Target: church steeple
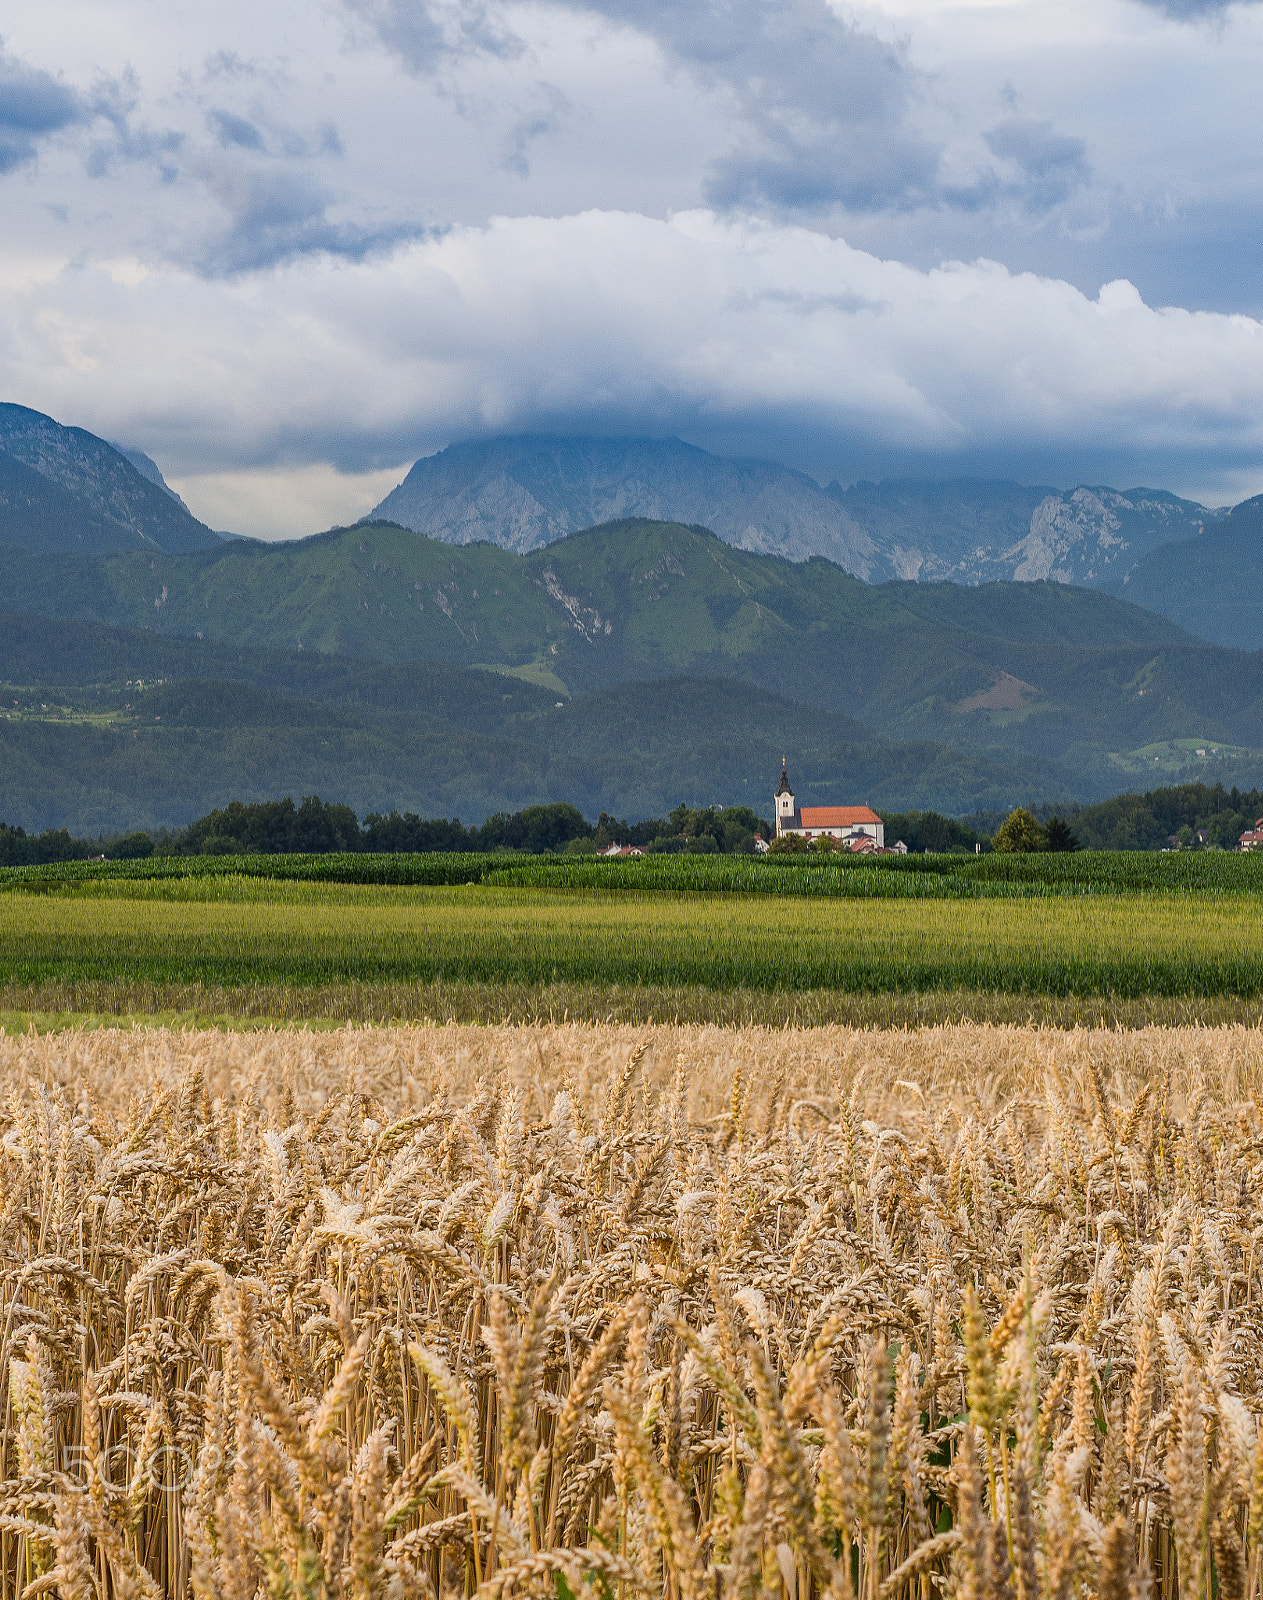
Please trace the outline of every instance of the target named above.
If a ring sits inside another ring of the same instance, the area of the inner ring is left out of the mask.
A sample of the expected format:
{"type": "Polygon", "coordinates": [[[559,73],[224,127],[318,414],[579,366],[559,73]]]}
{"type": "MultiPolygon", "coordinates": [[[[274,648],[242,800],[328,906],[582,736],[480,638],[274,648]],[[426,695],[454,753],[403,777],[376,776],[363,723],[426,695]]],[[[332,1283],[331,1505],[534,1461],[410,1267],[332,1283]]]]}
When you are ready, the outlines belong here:
{"type": "Polygon", "coordinates": [[[777,837],[781,836],[786,827],[792,828],[796,826],[795,820],[796,812],[794,795],[787,774],[785,758],[783,757],[779,786],[775,792],[774,799],[775,820],[777,837]]]}

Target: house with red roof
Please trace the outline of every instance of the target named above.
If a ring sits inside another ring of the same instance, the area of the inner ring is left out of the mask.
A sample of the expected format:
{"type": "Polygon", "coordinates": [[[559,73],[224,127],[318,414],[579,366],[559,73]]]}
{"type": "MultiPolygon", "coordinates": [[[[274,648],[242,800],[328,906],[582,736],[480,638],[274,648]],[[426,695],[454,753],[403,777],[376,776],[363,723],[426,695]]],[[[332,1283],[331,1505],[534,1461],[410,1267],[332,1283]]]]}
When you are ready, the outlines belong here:
{"type": "Polygon", "coordinates": [[[855,850],[868,851],[884,849],[884,825],[879,815],[867,806],[844,806],[798,807],[788,778],[784,759],[780,781],[774,796],[776,836],[780,838],[794,834],[805,836],[809,840],[828,835],[855,850]]]}
{"type": "Polygon", "coordinates": [[[1263,818],[1257,818],[1253,830],[1246,831],[1239,838],[1239,849],[1245,851],[1252,851],[1258,849],[1263,849],[1263,818]]]}

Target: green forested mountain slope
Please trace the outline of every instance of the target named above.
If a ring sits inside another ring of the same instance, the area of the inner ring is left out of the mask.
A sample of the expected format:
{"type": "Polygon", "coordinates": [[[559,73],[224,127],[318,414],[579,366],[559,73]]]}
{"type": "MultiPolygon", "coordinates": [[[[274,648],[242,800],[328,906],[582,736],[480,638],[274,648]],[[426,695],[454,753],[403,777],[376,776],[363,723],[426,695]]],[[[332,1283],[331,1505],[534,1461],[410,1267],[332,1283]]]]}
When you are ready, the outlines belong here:
{"type": "MultiPolygon", "coordinates": [[[[382,663],[315,653],[275,651],[91,623],[53,622],[38,617],[0,613],[0,686],[47,686],[55,691],[72,688],[76,705],[111,705],[133,698],[122,691],[137,685],[145,689],[204,679],[222,686],[240,682],[288,696],[490,728],[499,726],[505,717],[527,715],[555,706],[556,693],[496,671],[473,670],[440,662],[382,663]]],[[[0,715],[7,708],[0,696],[0,715]]]]}
{"type": "Polygon", "coordinates": [[[693,678],[620,685],[557,702],[554,692],[496,672],[425,662],[385,664],[241,650],[89,625],[0,618],[0,818],[31,828],[66,825],[79,832],[181,824],[225,801],[317,793],[352,804],[360,813],[393,808],[471,819],[541,801],[568,799],[590,814],[659,815],[681,802],[749,803],[765,811],[782,754],[788,754],[803,792],[825,802],[859,795],[875,804],[924,807],[935,801],[961,809],[1071,793],[1071,777],[1049,763],[998,760],[929,743],[883,741],[852,720],[779,698],[745,684],[693,678]]]}
{"type": "MultiPolygon", "coordinates": [[[[777,672],[811,671],[801,645],[844,651],[853,642],[858,663],[873,641],[936,636],[985,637],[1037,647],[1178,646],[1195,642],[1166,620],[1095,593],[1049,584],[992,584],[976,590],[950,585],[865,585],[822,558],[800,563],[732,549],[704,529],[666,523],[624,522],[579,533],[524,558],[485,544],[454,548],[388,525],[364,525],[282,545],[237,541],[191,554],[123,553],[99,557],[36,557],[9,549],[0,561],[0,603],[5,609],[153,629],[265,648],[317,650],[384,660],[417,657],[551,670],[571,689],[672,670],[693,671],[777,660],[777,672]]],[[[975,671],[965,692],[981,688],[975,671]]]]}
{"type": "MultiPolygon", "coordinates": [[[[1059,584],[865,585],[823,559],[800,563],[733,549],[702,528],[628,521],[571,536],[523,558],[489,545],[453,547],[386,525],[365,525],[278,547],[242,541],[191,554],[124,553],[98,557],[38,557],[7,550],[0,559],[0,606],[57,617],[85,618],[256,649],[330,653],[396,662],[412,658],[509,669],[561,696],[675,673],[735,678],[856,719],[890,738],[934,738],[1066,762],[1086,777],[1107,772],[1110,757],[1155,765],[1149,745],[1180,740],[1252,750],[1263,749],[1263,655],[1218,650],[1133,605],[1059,584]]],[[[1166,778],[1179,753],[1159,753],[1156,766],[1166,778]]]]}
{"type": "Polygon", "coordinates": [[[1159,547],[1136,566],[1121,592],[1137,604],[1159,610],[1208,640],[1228,646],[1253,649],[1263,642],[1263,500],[1263,495],[1244,502],[1198,536],[1159,547]]]}
{"type": "Polygon", "coordinates": [[[0,544],[12,544],[37,553],[97,552],[138,549],[182,551],[213,547],[223,541],[196,519],[170,490],[150,477],[114,446],[81,428],[64,427],[45,414],[5,402],[0,405],[0,544]]]}
{"type": "Polygon", "coordinates": [[[883,592],[924,621],[1030,646],[1060,646],[1098,648],[1187,645],[1196,642],[1165,617],[1140,608],[1138,602],[1121,605],[1117,600],[1090,590],[1054,583],[990,583],[974,587],[945,582],[925,583],[906,582],[883,585],[883,592]]]}
{"type": "Polygon", "coordinates": [[[396,527],[342,529],[304,540],[273,544],[242,540],[221,543],[216,549],[181,555],[130,552],[97,557],[36,557],[11,548],[0,555],[0,606],[7,609],[222,640],[248,646],[345,654],[385,660],[424,657],[460,662],[533,660],[546,647],[548,627],[562,631],[562,616],[520,558],[485,545],[458,550],[396,527]]]}

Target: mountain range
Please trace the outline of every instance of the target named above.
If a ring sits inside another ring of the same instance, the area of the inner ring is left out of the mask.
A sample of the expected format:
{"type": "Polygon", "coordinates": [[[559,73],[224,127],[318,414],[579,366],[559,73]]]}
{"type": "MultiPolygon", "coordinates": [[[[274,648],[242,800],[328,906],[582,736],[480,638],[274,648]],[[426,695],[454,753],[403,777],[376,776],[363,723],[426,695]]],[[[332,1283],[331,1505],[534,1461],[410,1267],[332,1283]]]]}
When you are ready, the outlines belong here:
{"type": "Polygon", "coordinates": [[[964,811],[1033,800],[1091,799],[1133,784],[1199,779],[1249,786],[1263,779],[1263,655],[1207,640],[1263,639],[1258,567],[1263,497],[1220,515],[1158,491],[1046,490],[994,483],[820,486],[774,463],[727,462],[673,441],[506,441],[456,448],[420,463],[385,505],[431,517],[432,533],[378,518],[295,541],[272,543],[219,536],[194,519],[147,456],[12,405],[0,412],[0,695],[0,817],[30,825],[179,825],[217,801],[315,789],[363,808],[453,809],[473,821],[486,811],[557,798],[626,815],[659,814],[680,801],[758,802],[779,753],[793,754],[802,787],[820,799],[964,811]],[[694,522],[631,515],[574,532],[566,524],[618,498],[685,505],[694,522]],[[845,538],[867,581],[811,545],[845,538]],[[956,582],[926,576],[954,563],[956,582]]]}
{"type": "MultiPolygon", "coordinates": [[[[708,527],[733,547],[801,561],[820,555],[870,584],[897,579],[968,584],[1047,579],[1129,597],[1215,642],[1250,649],[1263,645],[1263,578],[1255,561],[1252,517],[1214,510],[1158,489],[1060,488],[984,480],[821,484],[775,461],[725,459],[677,440],[525,436],[459,444],[421,460],[364,521],[388,521],[448,544],[491,543],[522,555],[588,527],[619,520],[667,520],[708,527]]],[[[52,553],[146,549],[172,552],[214,548],[222,539],[193,517],[151,458],[18,405],[0,405],[0,542],[52,553]]]]}
{"type": "Polygon", "coordinates": [[[420,461],[365,520],[387,520],[448,543],[487,541],[523,554],[584,528],[628,517],[705,524],[731,545],[800,561],[820,554],[869,583],[901,578],[968,583],[1050,579],[1118,592],[1130,572],[1150,551],[1171,540],[1196,537],[1221,514],[1161,490],[1031,487],[1003,481],[896,482],[819,485],[807,475],[774,462],[722,458],[674,439],[607,439],[528,436],[454,445],[420,461]]]}
{"type": "Polygon", "coordinates": [[[497,672],[431,662],[380,664],[327,656],[263,651],[94,625],[0,614],[0,816],[30,829],[59,826],[90,833],[181,825],[216,804],[312,793],[336,797],[363,813],[395,809],[471,819],[565,797],[589,814],[662,815],[685,796],[709,803],[746,803],[766,815],[781,758],[786,754],[802,792],[841,799],[857,793],[889,806],[1008,807],[1030,792],[1063,794],[1070,777],[1050,763],[1011,760],[925,741],[888,740],[853,720],[731,680],[677,677],[617,685],[557,701],[555,691],[497,672]]]}
{"type": "MultiPolygon", "coordinates": [[[[242,677],[223,660],[265,654],[290,666],[245,673],[256,690],[289,697],[267,716],[293,715],[302,736],[263,739],[236,772],[237,791],[289,752],[290,788],[341,749],[347,734],[330,712],[299,711],[293,701],[328,703],[313,681],[391,666],[395,713],[429,729],[429,689],[404,705],[399,684],[427,684],[439,669],[496,673],[506,695],[532,691],[530,732],[513,723],[514,754],[482,769],[470,738],[509,737],[504,726],[480,722],[460,695],[429,758],[414,738],[411,757],[374,755],[367,768],[329,793],[368,793],[374,806],[459,790],[483,771],[461,813],[475,817],[477,805],[600,794],[603,809],[661,811],[704,783],[717,803],[740,801],[804,715],[820,722],[820,741],[793,745],[817,795],[843,801],[864,773],[882,775],[869,803],[965,810],[1019,799],[1095,798],[1135,781],[1197,776],[1249,785],[1263,769],[1263,655],[1214,648],[1161,617],[1110,596],[1054,583],[867,585],[819,557],[800,563],[728,547],[706,528],[631,520],[570,536],[523,557],[488,544],[453,547],[388,524],[366,524],[280,545],[235,541],[185,554],[133,551],[93,557],[6,553],[0,564],[0,608],[65,623],[55,654],[0,669],[16,690],[6,735],[31,741],[40,716],[63,726],[78,700],[32,692],[40,683],[83,688],[92,675],[72,666],[74,630],[101,624],[182,655],[167,671],[206,681],[242,677]],[[759,759],[727,764],[716,752],[749,747],[748,705],[757,709],[759,759]],[[673,724],[664,709],[678,701],[707,709],[673,724]],[[577,762],[566,730],[587,728],[577,762]],[[437,789],[432,768],[442,768],[455,790],[437,789]]],[[[201,692],[197,722],[175,723],[186,751],[219,749],[233,717],[251,727],[242,706],[201,692]]],[[[0,780],[0,815],[21,763],[13,745],[0,780]]],[[[128,675],[120,666],[113,677],[116,714],[128,675]]],[[[166,754],[164,785],[185,758],[166,754]]],[[[186,820],[171,790],[171,820],[186,820]]]]}

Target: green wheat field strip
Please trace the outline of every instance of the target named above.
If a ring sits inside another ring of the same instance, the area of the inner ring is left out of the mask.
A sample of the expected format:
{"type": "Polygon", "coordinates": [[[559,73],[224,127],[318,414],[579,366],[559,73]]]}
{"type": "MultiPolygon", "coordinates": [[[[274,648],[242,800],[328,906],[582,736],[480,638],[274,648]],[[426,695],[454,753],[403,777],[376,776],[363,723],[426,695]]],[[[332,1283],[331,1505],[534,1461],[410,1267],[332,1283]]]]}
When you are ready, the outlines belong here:
{"type": "Polygon", "coordinates": [[[617,986],[684,990],[893,993],[965,990],[1014,995],[1146,997],[1253,996],[1263,992],[1258,900],[1241,894],[1142,894],[1000,900],[768,899],[759,895],[608,892],[597,894],[530,888],[399,888],[224,878],[83,885],[76,892],[0,893],[0,982],[4,987],[80,983],[198,985],[207,987],[472,984],[617,986]]]}

